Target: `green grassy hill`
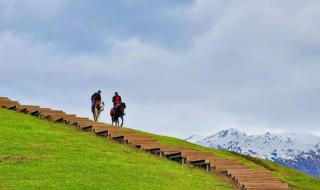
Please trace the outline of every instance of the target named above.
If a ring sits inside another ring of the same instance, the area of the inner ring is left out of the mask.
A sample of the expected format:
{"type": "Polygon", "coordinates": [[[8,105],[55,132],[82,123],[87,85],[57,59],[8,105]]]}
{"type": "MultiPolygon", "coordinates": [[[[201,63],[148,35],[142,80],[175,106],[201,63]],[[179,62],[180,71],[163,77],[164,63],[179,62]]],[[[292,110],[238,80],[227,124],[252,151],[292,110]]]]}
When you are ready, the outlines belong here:
{"type": "MultiPolygon", "coordinates": [[[[229,185],[213,175],[186,165],[180,165],[174,162],[158,158],[152,155],[104,139],[63,125],[51,123],[34,117],[0,108],[0,189],[189,189],[208,189],[223,190],[232,189],[229,185]]],[[[151,135],[160,142],[178,147],[190,147],[197,150],[211,151],[217,157],[240,160],[248,166],[254,168],[264,167],[270,170],[277,176],[291,185],[294,189],[307,190],[320,190],[320,180],[292,169],[264,160],[249,157],[226,151],[213,150],[190,143],[176,138],[155,135],[137,131],[141,133],[151,135]]]]}
{"type": "Polygon", "coordinates": [[[213,175],[185,165],[181,165],[175,162],[158,158],[150,154],[139,151],[120,144],[111,142],[99,137],[64,126],[66,125],[55,124],[26,115],[3,109],[0,109],[0,189],[78,189],[117,189],[121,190],[130,189],[167,189],[175,190],[180,189],[214,189],[227,190],[232,189],[224,182],[213,175]]]}
{"type": "MultiPolygon", "coordinates": [[[[267,160],[246,156],[235,152],[225,151],[212,149],[194,144],[188,142],[183,140],[170,137],[154,135],[155,134],[149,134],[160,142],[171,145],[179,147],[188,147],[197,150],[208,151],[212,151],[215,156],[219,158],[232,159],[240,160],[242,162],[246,165],[251,168],[264,168],[271,171],[273,174],[283,181],[288,183],[292,189],[297,190],[320,190],[320,179],[314,177],[293,169],[267,160]]],[[[138,131],[143,134],[148,134],[144,132],[138,131]]]]}
{"type": "MultiPolygon", "coordinates": [[[[271,171],[273,174],[283,181],[288,183],[292,189],[297,190],[320,190],[320,179],[314,177],[293,169],[288,167],[283,166],[279,164],[266,160],[252,157],[243,155],[235,152],[226,151],[211,149],[184,141],[185,140],[177,139],[172,137],[160,136],[152,134],[148,135],[151,135],[160,142],[171,145],[179,147],[188,147],[197,150],[208,151],[212,151],[215,156],[219,158],[232,159],[240,160],[242,162],[246,165],[251,168],[264,168],[271,171]]],[[[139,133],[148,134],[143,132],[140,131],[139,133]]]]}

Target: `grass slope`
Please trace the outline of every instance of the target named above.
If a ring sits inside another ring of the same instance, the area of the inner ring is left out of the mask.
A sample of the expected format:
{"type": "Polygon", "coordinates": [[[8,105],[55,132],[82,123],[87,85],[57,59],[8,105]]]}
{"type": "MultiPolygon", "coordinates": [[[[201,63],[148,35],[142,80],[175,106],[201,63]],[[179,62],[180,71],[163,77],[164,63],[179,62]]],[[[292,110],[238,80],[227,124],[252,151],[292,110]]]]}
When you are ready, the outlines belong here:
{"type": "MultiPolygon", "coordinates": [[[[190,143],[189,142],[171,137],[155,135],[154,134],[150,134],[151,135],[160,142],[178,147],[187,147],[192,148],[196,150],[208,151],[212,151],[214,156],[221,158],[230,159],[235,159],[239,160],[249,167],[252,168],[265,168],[271,171],[273,174],[289,184],[293,189],[302,190],[320,190],[320,179],[311,176],[301,172],[288,167],[283,166],[279,164],[266,160],[247,156],[234,152],[226,151],[211,149],[205,147],[190,143]]],[[[144,134],[148,134],[144,132],[140,131],[138,133],[144,134]]]]}
{"type": "Polygon", "coordinates": [[[180,189],[204,189],[227,190],[231,189],[228,185],[211,174],[202,171],[185,165],[181,165],[171,161],[159,159],[149,154],[115,143],[106,140],[59,124],[55,124],[33,117],[0,108],[0,189],[110,189],[117,189],[121,190],[130,189],[171,189],[175,190],[180,189]]]}

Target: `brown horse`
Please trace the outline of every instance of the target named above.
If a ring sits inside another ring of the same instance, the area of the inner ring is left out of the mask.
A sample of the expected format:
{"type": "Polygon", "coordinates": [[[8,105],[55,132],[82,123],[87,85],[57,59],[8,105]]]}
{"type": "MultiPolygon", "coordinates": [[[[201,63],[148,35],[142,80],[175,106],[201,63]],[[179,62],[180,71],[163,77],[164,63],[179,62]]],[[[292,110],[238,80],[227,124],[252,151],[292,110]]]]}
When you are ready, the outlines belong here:
{"type": "Polygon", "coordinates": [[[112,126],[114,124],[117,126],[119,126],[119,118],[121,118],[121,125],[120,125],[122,128],[123,124],[124,119],[123,118],[125,114],[124,112],[126,108],[126,107],[125,103],[121,103],[120,105],[116,106],[116,107],[111,109],[110,114],[112,122],[112,126]]]}
{"type": "Polygon", "coordinates": [[[104,102],[101,102],[97,101],[92,105],[91,109],[94,119],[94,121],[98,121],[100,114],[104,109],[104,102]]]}

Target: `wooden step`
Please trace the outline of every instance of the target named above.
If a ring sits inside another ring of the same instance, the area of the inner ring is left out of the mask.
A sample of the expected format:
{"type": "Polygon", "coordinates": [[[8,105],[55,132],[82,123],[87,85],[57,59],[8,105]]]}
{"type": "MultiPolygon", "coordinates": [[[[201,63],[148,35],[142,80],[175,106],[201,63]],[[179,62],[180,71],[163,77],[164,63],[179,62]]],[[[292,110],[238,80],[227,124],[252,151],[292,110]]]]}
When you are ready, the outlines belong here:
{"type": "Polygon", "coordinates": [[[261,171],[250,171],[243,173],[231,173],[228,171],[233,169],[228,169],[226,173],[227,173],[227,175],[239,177],[241,176],[245,176],[250,174],[252,176],[273,176],[273,174],[269,172],[261,171]]]}
{"type": "Polygon", "coordinates": [[[109,131],[109,135],[110,133],[109,137],[116,140],[117,139],[124,139],[130,137],[145,137],[141,135],[139,135],[131,131],[109,131]]]}
{"type": "Polygon", "coordinates": [[[204,155],[190,155],[192,156],[188,156],[186,161],[189,162],[193,162],[202,160],[206,162],[206,163],[210,163],[208,161],[215,158],[216,157],[211,156],[213,155],[208,156],[204,155]]]}
{"type": "Polygon", "coordinates": [[[81,118],[75,117],[77,118],[69,118],[66,120],[66,124],[73,126],[79,127],[81,123],[82,122],[86,122],[86,123],[90,122],[89,118],[81,118]]]}
{"type": "Polygon", "coordinates": [[[0,101],[12,101],[7,97],[0,97],[0,101]]]}
{"type": "Polygon", "coordinates": [[[275,187],[247,187],[242,189],[247,190],[289,190],[289,188],[285,188],[275,187]]]}
{"type": "Polygon", "coordinates": [[[228,169],[226,173],[229,175],[234,176],[232,177],[236,176],[237,177],[249,175],[249,174],[253,176],[273,176],[272,173],[262,171],[258,172],[260,171],[250,171],[243,173],[231,173],[228,171],[232,169],[228,169]]]}
{"type": "Polygon", "coordinates": [[[211,156],[214,154],[211,152],[204,152],[198,151],[187,149],[185,150],[181,150],[180,153],[182,157],[193,156],[211,156]]]}
{"type": "Polygon", "coordinates": [[[215,167],[211,167],[215,170],[222,171],[227,171],[229,169],[243,169],[247,168],[245,165],[241,164],[232,165],[230,164],[218,164],[216,165],[213,166],[215,167]]]}
{"type": "Polygon", "coordinates": [[[262,179],[253,179],[249,181],[249,180],[238,182],[239,186],[242,186],[240,187],[244,186],[249,183],[267,183],[278,184],[282,184],[284,183],[279,180],[273,179],[264,179],[260,178],[262,179]]]}
{"type": "Polygon", "coordinates": [[[30,110],[29,114],[30,113],[32,115],[36,116],[40,116],[41,111],[42,112],[49,111],[52,109],[48,108],[40,108],[42,107],[35,109],[34,110],[30,110]]]}
{"type": "Polygon", "coordinates": [[[167,145],[165,145],[160,143],[155,140],[135,140],[130,143],[133,144],[138,148],[142,148],[141,149],[145,147],[160,147],[165,148],[169,146],[167,145]]]}
{"type": "Polygon", "coordinates": [[[248,178],[246,179],[258,179],[256,178],[265,179],[273,177],[271,176],[273,175],[259,174],[254,174],[248,173],[247,175],[235,176],[228,176],[235,181],[240,182],[241,182],[242,178],[247,176],[248,178]]]}
{"type": "Polygon", "coordinates": [[[273,176],[266,177],[264,176],[265,177],[255,176],[242,176],[235,178],[236,183],[237,182],[241,182],[239,181],[243,182],[258,181],[269,180],[273,181],[271,180],[276,180],[280,181],[277,177],[273,176]]]}
{"type": "Polygon", "coordinates": [[[61,122],[65,123],[68,118],[75,118],[76,116],[77,115],[63,114],[52,114],[46,117],[46,119],[50,121],[57,122],[61,122]]]}
{"type": "Polygon", "coordinates": [[[3,108],[12,109],[16,110],[19,105],[20,105],[17,101],[5,100],[0,100],[0,107],[3,108]]]}
{"type": "Polygon", "coordinates": [[[45,118],[51,115],[59,115],[59,116],[63,114],[64,114],[66,113],[60,110],[40,110],[39,113],[40,111],[39,115],[41,118],[45,118]]]}
{"type": "Polygon", "coordinates": [[[108,126],[108,130],[110,133],[121,132],[132,132],[132,133],[135,131],[131,130],[127,130],[121,127],[117,127],[108,125],[107,128],[108,126]]]}
{"type": "Polygon", "coordinates": [[[17,110],[19,112],[21,112],[29,114],[31,109],[32,110],[33,110],[41,108],[39,107],[41,106],[27,105],[20,105],[17,110]]]}
{"type": "Polygon", "coordinates": [[[24,110],[24,113],[35,115],[33,114],[38,111],[40,109],[44,109],[39,106],[35,106],[29,105],[31,106],[28,105],[26,106],[25,107],[26,110],[24,110]]]}
{"type": "Polygon", "coordinates": [[[270,174],[272,173],[265,170],[259,169],[251,169],[247,168],[249,169],[232,169],[228,170],[227,174],[245,174],[250,172],[253,173],[270,173],[270,174]]]}
{"type": "Polygon", "coordinates": [[[192,150],[184,150],[181,152],[182,156],[211,156],[214,154],[211,152],[198,151],[192,150]]]}
{"type": "Polygon", "coordinates": [[[124,139],[124,136],[130,134],[136,134],[133,132],[129,132],[121,130],[122,131],[108,131],[109,138],[114,139],[112,138],[124,139]]]}
{"type": "Polygon", "coordinates": [[[156,141],[155,139],[147,137],[148,138],[128,138],[126,139],[127,143],[132,144],[136,146],[136,145],[140,145],[143,143],[141,142],[150,143],[155,143],[156,141]]]}
{"type": "Polygon", "coordinates": [[[182,163],[187,163],[187,157],[190,156],[212,156],[212,152],[204,152],[192,150],[182,150],[178,152],[173,152],[171,153],[167,152],[166,155],[167,158],[172,159],[177,159],[181,160],[182,163]]]}
{"type": "Polygon", "coordinates": [[[165,144],[162,144],[154,140],[149,141],[147,140],[142,140],[144,141],[138,140],[136,140],[130,143],[132,144],[137,148],[145,151],[150,152],[154,154],[158,153],[161,149],[166,148],[170,148],[170,146],[165,144]]]}
{"type": "Polygon", "coordinates": [[[246,176],[255,178],[262,177],[260,178],[267,177],[272,177],[273,175],[269,173],[265,172],[267,173],[259,173],[253,172],[249,172],[247,173],[239,174],[235,174],[227,175],[236,180],[237,178],[240,179],[243,177],[247,177],[246,176]]]}
{"type": "Polygon", "coordinates": [[[174,153],[179,153],[184,150],[193,150],[189,148],[165,148],[161,150],[163,153],[163,155],[168,155],[174,153]]]}
{"type": "Polygon", "coordinates": [[[136,134],[124,134],[122,133],[121,135],[113,137],[112,139],[121,143],[130,144],[132,144],[132,142],[137,141],[154,141],[156,140],[151,137],[138,135],[136,134]]]}
{"type": "Polygon", "coordinates": [[[79,129],[84,131],[91,132],[92,132],[92,128],[95,126],[96,126],[98,125],[93,123],[95,122],[89,121],[84,121],[80,122],[80,123],[78,127],[79,129]]]}
{"type": "Polygon", "coordinates": [[[171,147],[168,145],[158,144],[159,145],[154,144],[152,145],[142,145],[140,148],[143,150],[149,151],[152,150],[157,150],[155,149],[161,150],[163,148],[167,148],[171,147]]]}
{"type": "Polygon", "coordinates": [[[243,183],[242,183],[241,187],[245,188],[252,187],[271,187],[284,188],[288,188],[288,184],[287,183],[271,182],[245,182],[243,183]]]}
{"type": "Polygon", "coordinates": [[[108,127],[105,125],[93,125],[92,129],[93,133],[94,133],[99,136],[108,137],[108,127]]]}
{"type": "Polygon", "coordinates": [[[236,160],[217,160],[213,161],[210,159],[209,159],[206,161],[212,165],[210,166],[220,165],[218,164],[223,164],[228,165],[226,164],[233,165],[241,165],[242,163],[236,160]]]}

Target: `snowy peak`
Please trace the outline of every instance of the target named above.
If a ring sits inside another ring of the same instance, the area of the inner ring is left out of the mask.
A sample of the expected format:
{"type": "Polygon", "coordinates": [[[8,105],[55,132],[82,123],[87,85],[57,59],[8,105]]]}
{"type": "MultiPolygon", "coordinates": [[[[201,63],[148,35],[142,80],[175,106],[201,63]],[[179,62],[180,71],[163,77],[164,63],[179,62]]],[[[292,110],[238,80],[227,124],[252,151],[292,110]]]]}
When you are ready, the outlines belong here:
{"type": "Polygon", "coordinates": [[[294,133],[286,133],[282,135],[288,139],[286,140],[295,143],[299,143],[307,145],[311,145],[316,144],[320,142],[320,137],[307,133],[302,133],[298,134],[294,133]]]}
{"type": "Polygon", "coordinates": [[[187,139],[186,140],[211,148],[233,151],[252,156],[275,161],[283,164],[287,163],[287,166],[293,165],[296,167],[301,167],[305,164],[304,168],[314,171],[314,173],[310,172],[312,175],[316,176],[320,175],[320,138],[311,134],[305,133],[291,133],[277,134],[267,133],[260,135],[250,135],[235,129],[231,128],[219,132],[201,139],[201,136],[192,136],[187,139]]]}
{"type": "Polygon", "coordinates": [[[197,135],[193,135],[184,140],[194,143],[196,143],[198,141],[202,140],[204,137],[202,136],[197,135]]]}
{"type": "Polygon", "coordinates": [[[213,135],[211,135],[199,140],[200,136],[195,137],[186,139],[187,140],[192,139],[192,142],[205,146],[213,148],[224,149],[235,151],[245,154],[251,155],[271,160],[280,157],[286,159],[290,159],[295,157],[299,154],[309,152],[309,151],[320,152],[319,148],[320,138],[311,134],[305,133],[298,134],[296,133],[287,133],[278,135],[270,133],[269,132],[261,135],[247,135],[243,132],[232,128],[225,130],[223,130],[213,135]]]}
{"type": "Polygon", "coordinates": [[[229,137],[239,137],[246,136],[246,134],[241,132],[241,131],[231,128],[230,129],[224,130],[218,133],[218,137],[220,138],[229,137]]]}
{"type": "Polygon", "coordinates": [[[225,139],[240,138],[248,136],[244,133],[235,129],[231,128],[230,129],[224,130],[221,131],[216,134],[209,136],[206,137],[202,140],[212,140],[225,139]]]}

